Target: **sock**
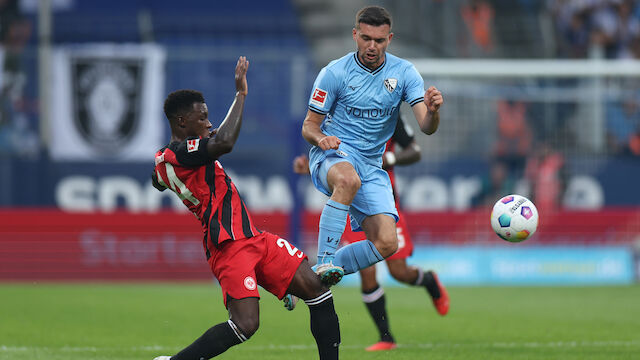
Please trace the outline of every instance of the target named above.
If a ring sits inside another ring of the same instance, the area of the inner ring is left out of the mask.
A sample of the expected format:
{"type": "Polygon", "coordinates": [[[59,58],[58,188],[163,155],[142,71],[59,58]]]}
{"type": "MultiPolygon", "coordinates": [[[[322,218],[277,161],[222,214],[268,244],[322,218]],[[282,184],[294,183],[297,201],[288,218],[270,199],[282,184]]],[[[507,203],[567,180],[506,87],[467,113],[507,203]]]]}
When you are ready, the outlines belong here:
{"type": "Polygon", "coordinates": [[[221,323],[214,326],[209,329],[199,338],[190,345],[175,355],[171,357],[171,360],[178,360],[209,359],[222,353],[231,347],[247,340],[246,336],[242,332],[230,319],[227,322],[221,323]]]}
{"type": "Polygon", "coordinates": [[[390,332],[389,322],[386,310],[386,302],[383,288],[377,285],[374,289],[362,292],[362,297],[367,309],[379,331],[380,341],[391,342],[396,342],[390,332]]]}
{"type": "Polygon", "coordinates": [[[423,269],[417,268],[418,272],[418,276],[414,284],[414,285],[418,286],[422,286],[426,288],[427,292],[429,293],[432,298],[436,299],[440,298],[440,291],[431,271],[424,273],[423,269]]]}
{"type": "Polygon", "coordinates": [[[373,243],[369,240],[363,240],[344,246],[337,251],[333,262],[334,264],[343,268],[345,275],[357,272],[361,269],[366,268],[380,261],[384,260],[384,258],[378,251],[373,243]]]}
{"type": "Polygon", "coordinates": [[[323,209],[319,223],[318,246],[318,250],[317,254],[318,258],[318,264],[327,263],[332,261],[346,225],[349,206],[334,201],[329,199],[323,209]]]}
{"type": "Polygon", "coordinates": [[[328,291],[323,294],[313,299],[305,300],[310,312],[310,317],[311,331],[316,341],[320,360],[338,360],[338,351],[341,339],[338,318],[335,310],[331,291],[328,291]]]}

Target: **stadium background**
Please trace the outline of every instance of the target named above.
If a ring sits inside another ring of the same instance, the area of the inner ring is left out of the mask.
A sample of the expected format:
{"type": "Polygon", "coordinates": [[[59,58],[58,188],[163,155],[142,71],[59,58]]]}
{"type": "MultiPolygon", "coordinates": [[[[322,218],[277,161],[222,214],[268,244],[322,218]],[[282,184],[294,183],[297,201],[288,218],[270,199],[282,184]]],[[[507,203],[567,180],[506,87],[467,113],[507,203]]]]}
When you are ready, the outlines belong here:
{"type": "Polygon", "coordinates": [[[445,96],[441,127],[434,137],[416,136],[424,155],[419,163],[398,170],[400,196],[417,250],[411,262],[439,271],[442,280],[450,285],[631,284],[638,278],[640,238],[640,110],[638,97],[640,8],[635,2],[602,1],[348,1],[291,0],[228,2],[193,0],[177,5],[172,1],[132,1],[26,0],[4,2],[0,11],[3,66],[0,121],[0,281],[82,280],[210,280],[202,252],[199,227],[172,194],[160,194],[149,185],[153,153],[170,137],[161,108],[166,93],[179,88],[196,88],[204,93],[214,125],[224,116],[233,96],[232,70],[238,55],[247,56],[251,62],[244,126],[236,148],[222,159],[262,228],[276,232],[313,255],[318,214],[324,200],[307,180],[291,173],[292,158],[308,149],[299,133],[310,89],[318,69],[330,60],[354,49],[350,35],[356,10],[369,3],[383,4],[393,13],[395,37],[388,51],[415,61],[427,84],[436,84],[445,96]],[[507,244],[493,235],[488,222],[490,207],[500,196],[515,192],[531,197],[540,210],[541,224],[533,238],[521,244],[507,244]]]}

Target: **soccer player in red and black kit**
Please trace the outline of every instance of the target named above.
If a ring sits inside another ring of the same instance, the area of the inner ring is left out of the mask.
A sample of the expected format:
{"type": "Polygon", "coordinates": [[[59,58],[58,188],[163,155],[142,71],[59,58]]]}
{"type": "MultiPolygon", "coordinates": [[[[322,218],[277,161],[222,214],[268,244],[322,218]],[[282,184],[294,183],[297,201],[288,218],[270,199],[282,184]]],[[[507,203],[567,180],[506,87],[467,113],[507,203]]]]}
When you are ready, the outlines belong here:
{"type": "MultiPolygon", "coordinates": [[[[394,133],[386,145],[382,166],[389,174],[399,215],[397,226],[398,250],[385,260],[390,273],[394,279],[405,284],[424,287],[429,294],[436,309],[440,315],[447,315],[449,308],[449,297],[445,288],[440,282],[435,272],[431,271],[426,272],[417,267],[408,265],[406,259],[413,253],[413,244],[403,215],[400,210],[395,187],[395,178],[393,170],[395,165],[409,165],[420,160],[420,146],[415,142],[412,129],[407,126],[401,114],[398,119],[394,133]],[[396,144],[402,148],[399,152],[396,148],[396,144]]],[[[377,282],[375,265],[360,270],[362,298],[379,332],[380,341],[366,348],[367,351],[377,351],[390,350],[397,347],[395,340],[391,333],[386,308],[386,301],[383,288],[377,282]]],[[[347,244],[367,239],[364,232],[353,232],[348,218],[347,224],[341,240],[347,244]]],[[[294,172],[301,174],[309,174],[309,160],[304,154],[294,159],[294,172]]],[[[295,305],[295,301],[291,299],[285,299],[285,307],[291,310],[295,305]]]]}
{"type": "Polygon", "coordinates": [[[180,90],[170,93],[164,102],[164,111],[171,126],[171,142],[155,154],[155,167],[152,179],[155,187],[161,190],[169,189],[175,192],[200,221],[204,234],[203,247],[211,270],[220,283],[224,303],[229,313],[229,319],[210,328],[199,338],[175,355],[156,357],[156,360],[194,360],[209,359],[248,339],[257,331],[259,324],[259,285],[281,299],[288,293],[304,299],[310,310],[311,331],[316,341],[320,360],[337,360],[340,337],[338,318],[335,311],[331,292],[311,269],[305,254],[278,236],[257,229],[236,187],[217,159],[232,150],[240,131],[245,98],[248,92],[246,75],[249,64],[245,57],[239,57],[235,71],[236,95],[227,115],[218,128],[212,131],[212,125],[208,119],[208,109],[202,94],[194,90],[180,90]]]}

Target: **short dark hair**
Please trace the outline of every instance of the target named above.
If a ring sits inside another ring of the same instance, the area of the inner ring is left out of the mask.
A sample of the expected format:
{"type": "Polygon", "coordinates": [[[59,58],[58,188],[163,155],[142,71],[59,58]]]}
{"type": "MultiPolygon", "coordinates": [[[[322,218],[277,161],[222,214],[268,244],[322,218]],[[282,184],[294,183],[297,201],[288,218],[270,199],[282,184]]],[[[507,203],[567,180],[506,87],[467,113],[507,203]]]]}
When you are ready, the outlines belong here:
{"type": "Polygon", "coordinates": [[[205,102],[203,94],[199,91],[187,89],[183,89],[172,92],[168,95],[164,103],[164,112],[168,120],[171,121],[179,116],[183,115],[192,110],[193,103],[203,103],[205,102]]]}
{"type": "Polygon", "coordinates": [[[381,26],[387,24],[391,29],[392,23],[392,19],[390,14],[385,8],[378,6],[368,6],[359,10],[356,15],[356,28],[358,28],[360,23],[367,24],[373,26],[381,26]]]}

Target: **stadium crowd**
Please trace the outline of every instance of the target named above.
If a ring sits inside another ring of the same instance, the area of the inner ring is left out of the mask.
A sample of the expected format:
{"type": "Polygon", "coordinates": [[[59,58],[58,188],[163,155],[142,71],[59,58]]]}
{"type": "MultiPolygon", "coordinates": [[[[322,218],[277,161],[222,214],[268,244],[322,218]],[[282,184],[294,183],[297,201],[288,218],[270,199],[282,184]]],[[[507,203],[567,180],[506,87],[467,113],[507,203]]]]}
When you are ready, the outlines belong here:
{"type": "Polygon", "coordinates": [[[583,58],[591,56],[604,57],[609,59],[624,58],[640,58],[640,7],[637,1],[633,0],[554,0],[549,2],[549,7],[554,22],[558,46],[558,56],[568,58],[583,58]]]}

